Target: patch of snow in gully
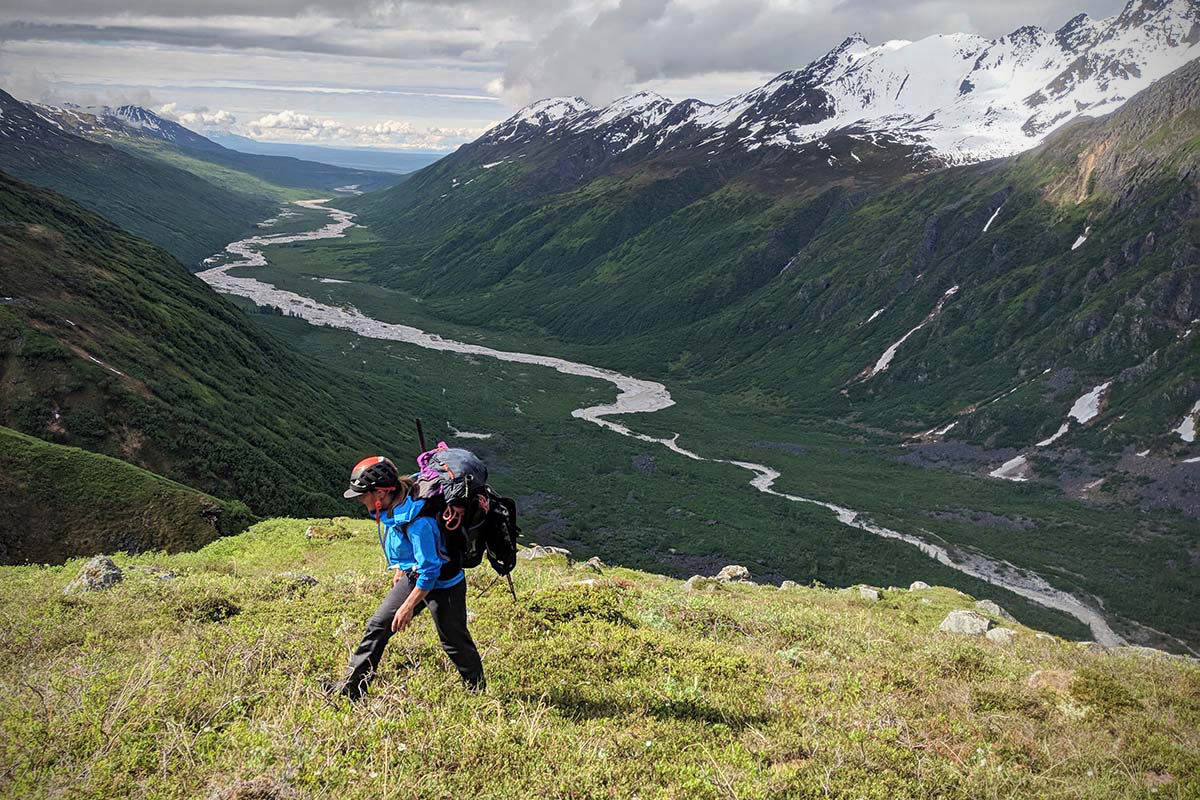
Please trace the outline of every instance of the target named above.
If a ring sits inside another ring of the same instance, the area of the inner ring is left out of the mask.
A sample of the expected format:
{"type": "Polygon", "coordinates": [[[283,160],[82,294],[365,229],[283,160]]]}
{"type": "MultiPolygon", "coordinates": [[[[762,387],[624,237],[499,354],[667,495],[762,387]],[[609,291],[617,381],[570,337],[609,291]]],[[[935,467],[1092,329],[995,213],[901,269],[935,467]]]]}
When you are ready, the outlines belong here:
{"type": "Polygon", "coordinates": [[[959,287],[957,285],[947,290],[930,314],[920,323],[909,331],[900,339],[891,345],[879,358],[875,364],[865,375],[863,379],[868,379],[886,370],[889,366],[900,346],[911,336],[939,315],[946,301],[958,291],[959,287]]]}

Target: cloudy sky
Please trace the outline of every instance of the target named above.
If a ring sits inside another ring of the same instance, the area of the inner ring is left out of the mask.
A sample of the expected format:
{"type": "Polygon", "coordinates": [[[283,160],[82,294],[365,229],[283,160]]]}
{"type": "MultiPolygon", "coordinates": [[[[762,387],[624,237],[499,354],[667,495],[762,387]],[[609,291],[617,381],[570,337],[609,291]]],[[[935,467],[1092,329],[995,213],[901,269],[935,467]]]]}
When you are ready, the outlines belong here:
{"type": "Polygon", "coordinates": [[[651,89],[674,99],[693,97],[716,102],[762,83],[781,71],[805,65],[857,30],[873,42],[963,31],[995,38],[1027,23],[1055,29],[1081,11],[1099,19],[1121,10],[1122,0],[736,0],[103,0],[5,0],[0,7],[0,87],[23,99],[90,104],[137,102],[201,130],[220,128],[261,140],[444,151],[469,140],[529,101],[569,93],[599,104],[633,91],[651,89]]]}

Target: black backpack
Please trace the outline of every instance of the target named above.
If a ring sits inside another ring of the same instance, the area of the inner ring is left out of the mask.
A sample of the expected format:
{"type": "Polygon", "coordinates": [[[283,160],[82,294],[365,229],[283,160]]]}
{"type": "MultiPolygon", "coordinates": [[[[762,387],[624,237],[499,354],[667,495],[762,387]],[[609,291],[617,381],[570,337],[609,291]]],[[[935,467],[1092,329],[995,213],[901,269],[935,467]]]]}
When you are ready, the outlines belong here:
{"type": "Polygon", "coordinates": [[[471,495],[463,504],[463,513],[457,517],[458,524],[454,524],[454,516],[448,521],[444,512],[447,507],[445,500],[437,495],[425,499],[426,505],[420,514],[433,516],[437,523],[450,560],[443,569],[443,577],[450,577],[460,568],[470,569],[480,565],[485,557],[499,576],[506,576],[516,567],[517,539],[520,532],[515,501],[501,496],[486,485],[471,495]]]}
{"type": "Polygon", "coordinates": [[[499,576],[507,576],[516,567],[517,539],[520,531],[515,500],[500,495],[487,484],[487,467],[472,453],[464,449],[447,447],[439,442],[439,449],[423,454],[417,461],[422,470],[417,476],[418,493],[426,503],[420,514],[433,516],[436,520],[450,559],[443,568],[442,577],[451,577],[461,568],[472,568],[481,564],[485,555],[499,576]]]}

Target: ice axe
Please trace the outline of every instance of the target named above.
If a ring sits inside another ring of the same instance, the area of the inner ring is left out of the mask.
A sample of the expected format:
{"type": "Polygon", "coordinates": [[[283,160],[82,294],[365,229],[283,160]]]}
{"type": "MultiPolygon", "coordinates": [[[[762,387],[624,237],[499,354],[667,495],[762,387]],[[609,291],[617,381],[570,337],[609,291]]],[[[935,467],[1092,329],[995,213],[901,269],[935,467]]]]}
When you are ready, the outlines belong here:
{"type": "Polygon", "coordinates": [[[416,418],[415,421],[420,449],[419,453],[425,453],[427,450],[426,444],[423,432],[422,424],[420,418],[416,418]]]}

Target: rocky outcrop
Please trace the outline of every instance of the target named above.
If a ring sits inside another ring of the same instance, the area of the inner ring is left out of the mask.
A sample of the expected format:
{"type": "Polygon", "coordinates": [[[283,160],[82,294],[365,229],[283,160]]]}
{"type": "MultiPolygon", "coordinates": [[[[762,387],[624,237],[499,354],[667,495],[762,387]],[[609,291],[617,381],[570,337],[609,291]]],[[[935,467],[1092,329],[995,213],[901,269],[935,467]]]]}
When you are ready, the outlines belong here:
{"type": "Polygon", "coordinates": [[[551,546],[544,546],[536,544],[531,547],[519,551],[517,555],[517,559],[528,560],[539,559],[554,556],[561,556],[569,562],[571,557],[570,551],[564,548],[551,546]]]}
{"type": "Polygon", "coordinates": [[[984,635],[992,624],[990,620],[973,610],[956,610],[950,612],[940,625],[939,630],[943,632],[965,635],[976,636],[984,635]]]}
{"type": "Polygon", "coordinates": [[[716,580],[723,582],[750,582],[750,572],[746,567],[738,565],[729,565],[722,568],[715,577],[716,580]]]}
{"type": "Polygon", "coordinates": [[[909,587],[909,591],[917,591],[931,588],[929,587],[931,586],[923,581],[918,580],[911,583],[909,587]]]}
{"type": "Polygon", "coordinates": [[[123,573],[112,560],[106,556],[101,555],[93,558],[85,564],[78,575],[64,588],[64,594],[76,594],[110,589],[123,579],[123,573]]]}
{"type": "Polygon", "coordinates": [[[575,565],[576,569],[591,571],[598,574],[602,573],[605,565],[598,556],[593,556],[585,561],[575,565]]]}
{"type": "Polygon", "coordinates": [[[720,589],[722,582],[715,578],[695,575],[684,582],[683,589],[686,592],[709,591],[720,589]]]}
{"type": "Polygon", "coordinates": [[[1008,621],[1016,621],[1014,617],[993,601],[988,599],[978,600],[975,604],[975,609],[981,613],[1002,619],[1008,621]]]}
{"type": "Polygon", "coordinates": [[[1005,627],[996,627],[988,630],[985,635],[987,639],[995,643],[1005,645],[1010,643],[1016,635],[1016,631],[1005,627]]]}

